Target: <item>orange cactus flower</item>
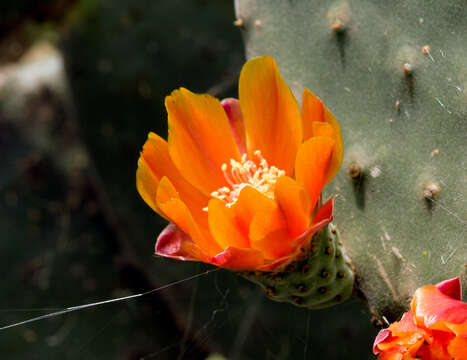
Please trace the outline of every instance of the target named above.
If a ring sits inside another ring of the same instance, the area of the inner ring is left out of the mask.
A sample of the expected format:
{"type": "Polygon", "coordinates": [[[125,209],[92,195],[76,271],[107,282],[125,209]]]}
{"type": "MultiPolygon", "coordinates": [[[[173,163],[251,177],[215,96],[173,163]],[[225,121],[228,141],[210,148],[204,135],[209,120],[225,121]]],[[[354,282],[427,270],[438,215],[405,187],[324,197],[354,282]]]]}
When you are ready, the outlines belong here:
{"type": "Polygon", "coordinates": [[[415,293],[411,305],[411,311],[405,313],[400,321],[392,324],[386,329],[381,330],[375,340],[373,347],[373,352],[379,355],[378,360],[411,360],[415,359],[430,360],[467,360],[467,303],[461,302],[461,287],[459,277],[436,284],[420,287],[415,293]]]}
{"type": "Polygon", "coordinates": [[[336,174],[342,161],[343,147],[339,125],[333,116],[317,97],[308,90],[304,89],[302,111],[278,71],[275,61],[270,56],[249,60],[241,71],[239,83],[239,99],[226,99],[221,102],[207,94],[200,95],[183,88],[173,91],[165,100],[168,117],[169,136],[167,141],[150,132],[140,157],[136,177],[138,191],[146,203],[155,211],[172,222],[159,236],[155,251],[157,255],[182,260],[200,261],[235,270],[257,270],[272,271],[295,259],[301,248],[315,231],[332,221],[333,199],[321,206],[321,190],[336,174]]]}

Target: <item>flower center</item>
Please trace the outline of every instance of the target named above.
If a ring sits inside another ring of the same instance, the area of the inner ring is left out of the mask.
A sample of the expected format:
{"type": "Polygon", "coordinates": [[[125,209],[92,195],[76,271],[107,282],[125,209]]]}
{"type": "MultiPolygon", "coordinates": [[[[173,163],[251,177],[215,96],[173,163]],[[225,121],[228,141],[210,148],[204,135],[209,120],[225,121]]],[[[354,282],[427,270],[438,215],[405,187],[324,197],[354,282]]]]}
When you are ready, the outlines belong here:
{"type": "Polygon", "coordinates": [[[226,202],[226,206],[230,207],[236,202],[241,191],[246,186],[251,186],[269,198],[274,199],[275,184],[278,178],[285,175],[285,171],[281,170],[274,166],[269,166],[259,150],[255,150],[254,154],[258,160],[257,162],[247,159],[247,155],[243,154],[240,162],[233,159],[230,160],[230,170],[229,172],[227,162],[220,166],[226,180],[230,186],[223,187],[211,193],[211,196],[217,198],[226,202]]]}

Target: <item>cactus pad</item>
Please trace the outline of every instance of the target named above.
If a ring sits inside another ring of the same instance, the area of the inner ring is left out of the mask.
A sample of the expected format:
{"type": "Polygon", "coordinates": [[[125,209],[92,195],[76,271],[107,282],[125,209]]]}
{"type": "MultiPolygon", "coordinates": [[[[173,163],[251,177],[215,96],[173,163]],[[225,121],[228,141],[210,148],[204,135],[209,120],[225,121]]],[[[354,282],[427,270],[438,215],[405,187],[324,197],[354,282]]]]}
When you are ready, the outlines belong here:
{"type": "Polygon", "coordinates": [[[318,1],[298,0],[236,0],[237,18],[242,20],[242,29],[248,58],[266,55],[274,56],[286,82],[300,94],[303,87],[311,89],[327,104],[341,124],[345,150],[343,169],[327,189],[331,194],[337,193],[335,220],[358,275],[360,288],[367,299],[371,311],[380,319],[396,320],[407,306],[415,289],[425,284],[431,284],[463,274],[464,296],[467,296],[466,276],[467,246],[465,231],[467,223],[465,173],[466,166],[467,94],[466,58],[467,8],[464,1],[407,0],[383,1],[354,0],[318,1]]]}

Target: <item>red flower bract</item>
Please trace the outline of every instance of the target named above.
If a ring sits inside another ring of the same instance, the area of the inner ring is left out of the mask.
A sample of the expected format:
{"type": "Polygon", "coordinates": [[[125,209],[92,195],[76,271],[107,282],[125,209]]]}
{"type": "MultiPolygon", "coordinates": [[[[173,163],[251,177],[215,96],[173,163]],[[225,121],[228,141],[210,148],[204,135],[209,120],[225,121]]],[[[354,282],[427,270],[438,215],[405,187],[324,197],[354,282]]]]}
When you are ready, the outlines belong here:
{"type": "Polygon", "coordinates": [[[332,220],[333,199],[322,206],[320,199],[322,188],[333,179],[342,161],[343,148],[339,125],[331,114],[317,97],[305,88],[301,112],[290,90],[278,72],[276,62],[270,56],[250,60],[243,67],[239,82],[239,99],[226,99],[221,102],[211,96],[195,94],[183,88],[174,91],[165,101],[168,114],[169,134],[167,142],[154,133],[150,133],[139,159],[136,179],[138,192],[149,206],[172,223],[160,235],[156,244],[156,254],[174,259],[202,261],[230,269],[272,271],[295,259],[301,248],[314,232],[332,220]]]}
{"type": "Polygon", "coordinates": [[[467,360],[467,304],[461,301],[461,289],[459,277],[438,283],[437,285],[429,285],[421,287],[415,293],[411,305],[411,311],[405,313],[400,321],[392,324],[386,329],[381,330],[375,340],[373,347],[374,354],[379,354],[378,360],[409,360],[413,359],[434,360],[467,360]]]}

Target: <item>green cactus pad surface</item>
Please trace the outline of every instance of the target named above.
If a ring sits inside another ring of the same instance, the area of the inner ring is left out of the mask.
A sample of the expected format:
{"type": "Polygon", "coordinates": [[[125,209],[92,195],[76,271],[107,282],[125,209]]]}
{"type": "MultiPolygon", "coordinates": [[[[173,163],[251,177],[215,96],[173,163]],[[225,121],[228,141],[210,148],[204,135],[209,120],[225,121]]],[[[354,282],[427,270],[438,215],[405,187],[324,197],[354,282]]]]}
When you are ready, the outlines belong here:
{"type": "Polygon", "coordinates": [[[465,298],[467,294],[466,272],[467,250],[465,231],[467,222],[466,203],[467,65],[467,8],[464,1],[395,0],[390,2],[362,0],[319,1],[297,0],[238,0],[235,5],[237,17],[241,22],[248,58],[269,55],[275,58],[282,74],[299,99],[305,86],[316,93],[331,110],[342,127],[345,149],[343,166],[338,176],[326,189],[326,195],[337,193],[335,219],[359,279],[359,285],[373,314],[379,319],[396,320],[407,306],[416,288],[461,275],[465,298]]]}
{"type": "Polygon", "coordinates": [[[260,285],[268,296],[273,300],[283,302],[289,302],[295,305],[312,309],[324,308],[344,302],[352,293],[354,281],[354,274],[350,260],[346,254],[338,234],[336,226],[331,224],[313,234],[309,247],[303,248],[303,256],[298,260],[289,264],[282,272],[241,272],[244,277],[260,285]]]}

